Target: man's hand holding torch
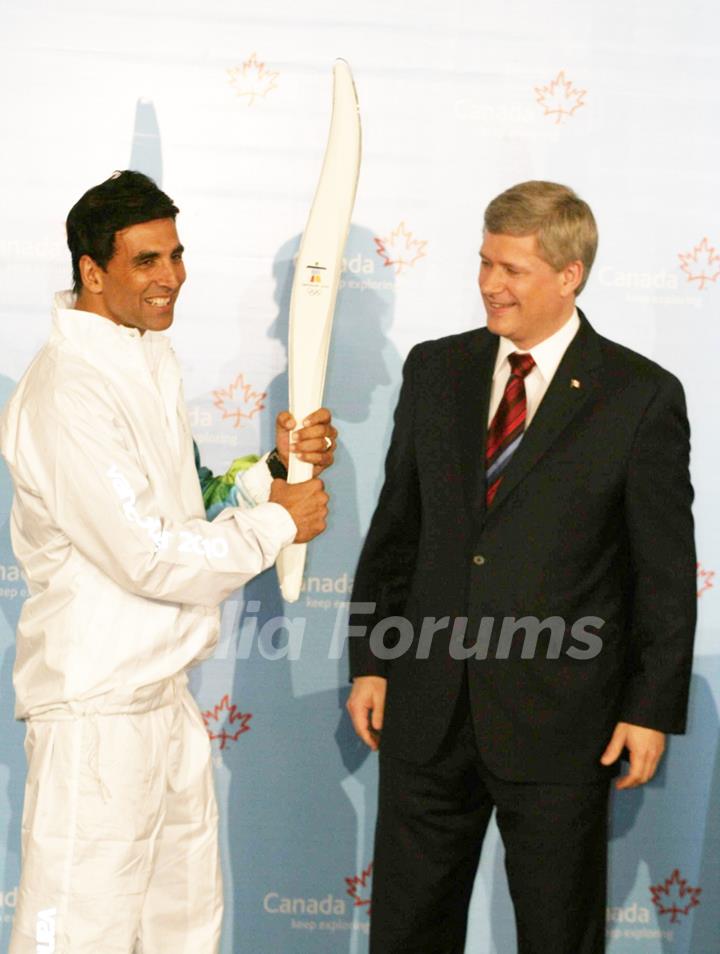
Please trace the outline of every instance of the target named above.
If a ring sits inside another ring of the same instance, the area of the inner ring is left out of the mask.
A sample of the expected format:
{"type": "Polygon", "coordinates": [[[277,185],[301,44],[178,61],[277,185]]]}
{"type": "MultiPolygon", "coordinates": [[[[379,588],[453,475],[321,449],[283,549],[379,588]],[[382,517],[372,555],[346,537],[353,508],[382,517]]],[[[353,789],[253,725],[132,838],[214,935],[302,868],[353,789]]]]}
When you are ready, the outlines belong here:
{"type": "Polygon", "coordinates": [[[283,506],[290,514],[298,529],[294,543],[306,543],[325,530],[328,510],[328,496],[318,475],[333,463],[337,436],[337,431],[332,424],[331,412],[323,407],[308,416],[303,423],[303,427],[295,431],[296,422],[288,410],[281,412],[276,418],[276,452],[287,469],[290,453],[313,465],[313,479],[292,485],[281,479],[275,479],[271,486],[270,500],[283,506]]]}

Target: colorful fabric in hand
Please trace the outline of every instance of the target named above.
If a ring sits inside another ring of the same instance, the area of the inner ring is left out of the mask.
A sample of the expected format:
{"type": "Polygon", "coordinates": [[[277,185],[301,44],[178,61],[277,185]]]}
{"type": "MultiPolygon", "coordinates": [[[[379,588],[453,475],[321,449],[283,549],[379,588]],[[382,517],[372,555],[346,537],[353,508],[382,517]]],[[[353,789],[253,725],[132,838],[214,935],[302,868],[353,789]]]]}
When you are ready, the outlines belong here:
{"type": "Polygon", "coordinates": [[[237,474],[247,470],[260,460],[257,455],[248,455],[234,460],[226,473],[221,475],[215,476],[209,468],[202,466],[198,446],[193,443],[195,462],[201,487],[207,518],[210,522],[224,509],[228,507],[239,507],[246,509],[250,506],[254,506],[254,502],[248,499],[242,492],[236,481],[237,474]]]}

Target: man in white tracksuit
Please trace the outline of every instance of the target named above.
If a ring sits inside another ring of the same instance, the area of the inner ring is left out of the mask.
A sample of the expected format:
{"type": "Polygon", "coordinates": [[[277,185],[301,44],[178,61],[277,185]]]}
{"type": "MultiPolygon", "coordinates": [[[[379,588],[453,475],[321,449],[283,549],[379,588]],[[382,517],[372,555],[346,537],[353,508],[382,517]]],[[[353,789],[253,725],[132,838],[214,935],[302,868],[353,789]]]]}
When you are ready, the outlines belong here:
{"type": "MultiPolygon", "coordinates": [[[[142,174],[123,171],[85,194],[68,216],[68,240],[73,260],[75,291],[57,296],[50,339],[24,375],[1,420],[0,445],[15,483],[11,538],[30,590],[18,625],[15,673],[16,716],[27,723],[28,772],[22,826],[23,867],[10,953],[20,954],[214,954],[219,946],[222,904],[215,802],[208,737],[200,714],[186,687],[186,668],[211,654],[218,636],[220,603],[234,590],[273,564],[284,545],[312,538],[325,527],[327,498],[318,479],[294,486],[273,478],[264,459],[238,476],[237,506],[226,507],[211,523],[206,519],[176,357],[162,332],[172,324],[174,303],[185,276],[172,201],[142,174]]],[[[321,469],[331,463],[335,433],[328,411],[319,411],[299,433],[292,450],[321,469]]],[[[287,461],[288,433],[294,422],[287,413],[279,416],[276,467],[287,461]]]]}

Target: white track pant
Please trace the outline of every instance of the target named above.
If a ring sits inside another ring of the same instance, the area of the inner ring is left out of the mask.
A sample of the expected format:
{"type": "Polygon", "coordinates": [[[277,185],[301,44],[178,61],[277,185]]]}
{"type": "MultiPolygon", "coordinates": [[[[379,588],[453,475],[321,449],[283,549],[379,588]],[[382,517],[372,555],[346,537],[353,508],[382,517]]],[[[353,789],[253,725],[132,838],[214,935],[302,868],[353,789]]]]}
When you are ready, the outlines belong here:
{"type": "Polygon", "coordinates": [[[27,722],[28,773],[22,828],[23,869],[9,954],[217,954],[223,913],[217,830],[217,810],[213,786],[209,740],[197,706],[185,687],[178,688],[176,703],[147,713],[128,715],[90,715],[70,719],[27,722]]]}

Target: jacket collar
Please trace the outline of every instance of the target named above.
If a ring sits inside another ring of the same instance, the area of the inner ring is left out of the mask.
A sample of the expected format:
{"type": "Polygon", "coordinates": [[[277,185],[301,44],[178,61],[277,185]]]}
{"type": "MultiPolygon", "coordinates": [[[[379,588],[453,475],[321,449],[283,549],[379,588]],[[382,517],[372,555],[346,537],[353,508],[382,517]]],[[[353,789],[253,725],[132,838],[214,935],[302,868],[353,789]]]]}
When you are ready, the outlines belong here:
{"type": "Polygon", "coordinates": [[[451,354],[451,375],[455,378],[454,385],[456,403],[455,416],[460,465],[467,512],[482,522],[485,510],[484,467],[488,409],[490,400],[493,372],[497,355],[499,338],[482,329],[469,339],[464,339],[465,347],[455,356],[451,354]]]}
{"type": "Polygon", "coordinates": [[[602,361],[598,337],[582,312],[578,312],[582,323],[577,334],[568,347],[537,411],[507,469],[493,502],[491,513],[498,509],[547,451],[556,439],[585,404],[597,386],[596,371],[602,361]]]}
{"type": "MultiPolygon", "coordinates": [[[[543,341],[529,349],[535,362],[535,371],[546,383],[552,380],[561,360],[580,327],[580,318],[575,308],[573,314],[560,328],[543,341]]],[[[500,337],[493,376],[494,381],[501,372],[509,374],[510,370],[508,358],[513,352],[526,353],[518,349],[509,339],[500,337]]]]}
{"type": "Polygon", "coordinates": [[[171,350],[169,339],[164,334],[147,331],[143,337],[138,330],[119,325],[97,314],[75,309],[76,295],[70,291],[61,291],[54,296],[51,341],[68,346],[90,364],[105,371],[111,371],[115,368],[138,371],[143,374],[148,372],[148,367],[146,348],[151,347],[161,354],[171,350]]]}
{"type": "MultiPolygon", "coordinates": [[[[599,337],[579,308],[580,328],[568,347],[536,413],[508,467],[495,497],[490,513],[497,512],[516,487],[528,474],[587,401],[597,386],[597,370],[602,361],[599,337]]],[[[499,338],[485,330],[473,337],[457,363],[456,393],[458,434],[462,474],[467,507],[481,525],[486,516],[485,493],[485,449],[487,434],[487,420],[493,373],[498,350],[499,338]]]]}

